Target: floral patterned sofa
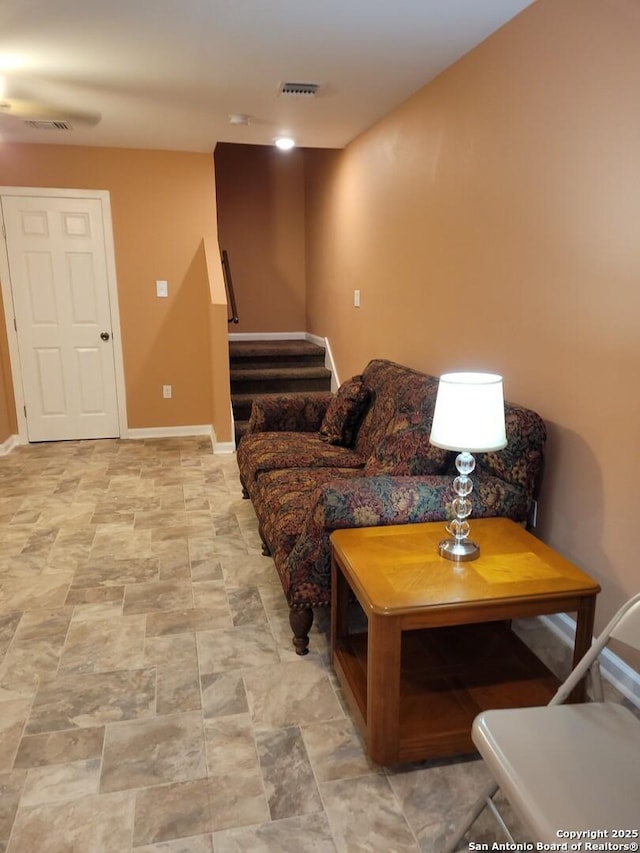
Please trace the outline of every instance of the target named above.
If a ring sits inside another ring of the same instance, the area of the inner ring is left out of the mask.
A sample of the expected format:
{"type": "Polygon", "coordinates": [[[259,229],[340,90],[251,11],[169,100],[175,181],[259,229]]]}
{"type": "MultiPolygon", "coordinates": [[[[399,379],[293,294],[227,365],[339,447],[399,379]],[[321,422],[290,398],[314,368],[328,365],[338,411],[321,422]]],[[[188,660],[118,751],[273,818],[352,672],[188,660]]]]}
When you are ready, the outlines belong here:
{"type": "MultiPolygon", "coordinates": [[[[361,375],[345,382],[335,394],[322,393],[257,397],[254,401],[248,430],[238,446],[237,457],[244,497],[252,499],[266,553],[273,557],[289,605],[294,647],[300,655],[308,651],[308,632],[313,622],[313,608],[330,605],[330,533],[341,528],[424,522],[451,518],[455,454],[433,447],[428,440],[439,379],[386,360],[371,360],[361,375]]],[[[505,516],[526,524],[541,476],[546,432],[544,423],[536,412],[505,402],[507,448],[498,452],[477,454],[472,497],[473,517],[505,516]]]]}

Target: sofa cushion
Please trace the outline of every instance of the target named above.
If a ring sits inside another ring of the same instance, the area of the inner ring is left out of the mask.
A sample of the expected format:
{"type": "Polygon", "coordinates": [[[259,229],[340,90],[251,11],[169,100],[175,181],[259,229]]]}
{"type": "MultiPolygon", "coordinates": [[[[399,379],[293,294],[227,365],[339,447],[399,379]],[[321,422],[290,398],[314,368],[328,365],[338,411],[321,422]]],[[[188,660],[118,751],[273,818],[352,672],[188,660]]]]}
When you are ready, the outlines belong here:
{"type": "Polygon", "coordinates": [[[271,432],[244,435],[237,452],[237,460],[242,482],[250,493],[252,484],[263,472],[296,468],[352,468],[361,469],[366,461],[351,449],[324,443],[317,433],[271,432]]]}
{"type": "Polygon", "coordinates": [[[341,385],[329,404],[320,428],[320,438],[329,444],[352,447],[357,430],[371,396],[369,389],[365,386],[361,376],[355,376],[341,385]]]}
{"type": "Polygon", "coordinates": [[[363,472],[364,476],[373,476],[387,474],[393,476],[435,475],[444,473],[449,466],[451,452],[434,446],[430,442],[431,420],[425,423],[421,415],[400,413],[392,421],[385,435],[365,464],[363,472]]]}

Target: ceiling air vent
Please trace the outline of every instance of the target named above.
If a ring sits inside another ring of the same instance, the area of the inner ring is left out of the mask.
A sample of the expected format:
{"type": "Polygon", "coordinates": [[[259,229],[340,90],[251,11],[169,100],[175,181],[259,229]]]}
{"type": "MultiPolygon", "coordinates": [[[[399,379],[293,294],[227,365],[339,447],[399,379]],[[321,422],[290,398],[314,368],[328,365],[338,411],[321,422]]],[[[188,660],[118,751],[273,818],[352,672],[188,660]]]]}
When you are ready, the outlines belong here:
{"type": "Polygon", "coordinates": [[[25,124],[33,129],[42,130],[73,130],[73,125],[66,121],[60,120],[26,120],[25,124]]]}
{"type": "Polygon", "coordinates": [[[318,84],[311,83],[284,82],[280,84],[279,94],[285,96],[296,96],[315,97],[319,87],[318,84]]]}

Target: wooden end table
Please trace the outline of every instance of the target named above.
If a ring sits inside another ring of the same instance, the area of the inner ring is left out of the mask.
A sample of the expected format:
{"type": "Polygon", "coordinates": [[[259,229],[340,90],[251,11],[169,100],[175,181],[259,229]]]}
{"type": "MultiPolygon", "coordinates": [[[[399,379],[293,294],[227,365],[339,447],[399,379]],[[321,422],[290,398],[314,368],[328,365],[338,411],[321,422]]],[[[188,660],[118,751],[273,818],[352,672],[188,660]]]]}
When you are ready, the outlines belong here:
{"type": "MultiPolygon", "coordinates": [[[[573,661],[575,665],[591,645],[598,583],[508,518],[475,519],[472,532],[481,549],[480,558],[459,564],[438,556],[438,542],[445,536],[443,522],[340,530],[332,533],[332,662],[371,758],[381,765],[473,752],[470,730],[474,717],[483,709],[547,704],[559,681],[509,628],[511,619],[560,612],[578,612],[573,661]],[[354,595],[366,616],[366,631],[351,627],[354,595]]],[[[572,697],[578,700],[584,697],[584,683],[572,697]]]]}

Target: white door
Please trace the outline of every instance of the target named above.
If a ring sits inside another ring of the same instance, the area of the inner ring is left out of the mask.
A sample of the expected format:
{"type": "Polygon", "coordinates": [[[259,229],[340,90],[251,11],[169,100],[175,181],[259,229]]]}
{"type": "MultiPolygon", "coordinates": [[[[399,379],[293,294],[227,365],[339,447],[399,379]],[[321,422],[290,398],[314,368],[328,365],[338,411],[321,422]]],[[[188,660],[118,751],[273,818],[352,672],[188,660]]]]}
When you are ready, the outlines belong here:
{"type": "Polygon", "coordinates": [[[50,196],[3,196],[1,201],[6,233],[7,253],[29,442],[72,439],[117,437],[119,433],[118,402],[103,216],[100,199],[50,196]]]}

